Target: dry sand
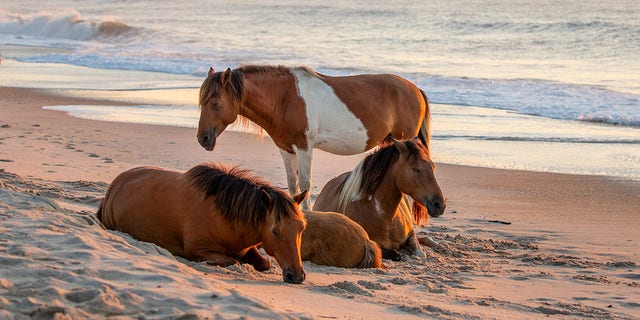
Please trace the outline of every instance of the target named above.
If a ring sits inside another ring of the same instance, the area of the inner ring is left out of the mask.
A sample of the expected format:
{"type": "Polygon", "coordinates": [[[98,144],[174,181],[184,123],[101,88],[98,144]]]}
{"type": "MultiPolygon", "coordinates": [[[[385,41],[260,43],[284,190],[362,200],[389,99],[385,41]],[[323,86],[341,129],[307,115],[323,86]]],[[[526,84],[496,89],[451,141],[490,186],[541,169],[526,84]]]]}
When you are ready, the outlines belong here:
{"type": "MultiPolygon", "coordinates": [[[[359,270],[318,266],[305,262],[308,277],[303,285],[284,284],[277,267],[262,274],[245,265],[222,268],[184,261],[151,244],[136,241],[127,235],[103,229],[93,215],[109,183],[120,172],[138,165],[157,165],[181,171],[206,160],[244,166],[284,187],[286,182],[279,154],[273,143],[243,133],[225,132],[214,152],[205,152],[196,142],[194,129],[91,121],[72,118],[60,112],[41,110],[42,105],[110,103],[58,96],[54,93],[26,89],[0,88],[0,319],[169,318],[291,318],[348,319],[475,318],[484,319],[569,318],[628,319],[640,318],[640,182],[609,178],[500,170],[438,164],[437,175],[449,203],[445,214],[417,231],[422,236],[429,235],[443,246],[438,251],[425,247],[427,259],[408,258],[400,262],[385,261],[389,269],[359,270]]],[[[317,152],[314,161],[314,195],[332,177],[353,168],[362,156],[343,157],[317,152]]]]}

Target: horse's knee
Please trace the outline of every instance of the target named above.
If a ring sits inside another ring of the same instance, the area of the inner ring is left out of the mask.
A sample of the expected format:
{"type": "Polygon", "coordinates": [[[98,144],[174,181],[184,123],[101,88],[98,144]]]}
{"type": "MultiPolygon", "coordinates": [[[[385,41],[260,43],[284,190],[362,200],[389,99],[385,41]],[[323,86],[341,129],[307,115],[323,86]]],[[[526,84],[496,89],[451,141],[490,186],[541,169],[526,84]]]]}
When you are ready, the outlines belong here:
{"type": "Polygon", "coordinates": [[[254,247],[247,252],[240,260],[247,263],[251,264],[256,271],[262,272],[268,270],[271,266],[270,261],[260,254],[258,250],[254,247]]]}

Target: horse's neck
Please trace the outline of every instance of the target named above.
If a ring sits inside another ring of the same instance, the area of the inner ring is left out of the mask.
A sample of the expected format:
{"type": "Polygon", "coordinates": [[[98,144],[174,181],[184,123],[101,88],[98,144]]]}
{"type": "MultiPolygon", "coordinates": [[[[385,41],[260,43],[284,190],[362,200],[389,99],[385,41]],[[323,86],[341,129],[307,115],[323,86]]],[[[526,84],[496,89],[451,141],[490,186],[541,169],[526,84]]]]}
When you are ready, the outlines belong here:
{"type": "Polygon", "coordinates": [[[283,91],[277,89],[288,85],[283,77],[274,77],[267,74],[249,74],[245,76],[245,84],[246,92],[245,103],[240,107],[239,114],[245,117],[264,129],[269,133],[276,128],[284,125],[281,120],[276,116],[280,113],[276,110],[280,104],[277,102],[282,101],[283,91]],[[261,85],[264,82],[270,82],[269,86],[261,85]]]}
{"type": "Polygon", "coordinates": [[[254,245],[254,244],[262,242],[262,232],[264,225],[264,221],[255,227],[244,224],[236,223],[232,226],[237,236],[239,236],[240,242],[247,246],[254,245]]]}
{"type": "Polygon", "coordinates": [[[398,209],[403,196],[402,192],[400,190],[397,186],[395,180],[391,173],[387,173],[378,187],[375,191],[373,195],[376,207],[376,211],[380,214],[391,216],[395,215],[398,209]]]}

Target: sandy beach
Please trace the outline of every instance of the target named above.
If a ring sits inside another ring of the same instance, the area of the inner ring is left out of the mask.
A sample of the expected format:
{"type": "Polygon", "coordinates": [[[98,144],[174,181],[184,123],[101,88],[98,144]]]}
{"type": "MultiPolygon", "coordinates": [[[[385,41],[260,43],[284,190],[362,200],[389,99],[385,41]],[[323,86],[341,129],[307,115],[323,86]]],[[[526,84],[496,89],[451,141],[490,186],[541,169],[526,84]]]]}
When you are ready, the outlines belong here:
{"type": "MultiPolygon", "coordinates": [[[[141,165],[154,165],[183,171],[201,162],[213,161],[242,166],[284,188],[286,179],[279,152],[272,142],[246,133],[224,132],[214,152],[207,152],[197,144],[195,129],[84,120],[40,108],[45,105],[127,103],[66,97],[55,92],[0,87],[0,319],[58,319],[115,318],[165,319],[290,318],[313,319],[524,319],[555,318],[640,319],[640,182],[604,177],[501,170],[438,163],[436,174],[448,202],[445,214],[418,230],[419,237],[428,235],[443,246],[437,251],[425,246],[426,259],[409,257],[403,262],[384,261],[388,269],[359,270],[319,266],[306,262],[307,280],[301,285],[284,284],[278,266],[262,274],[245,265],[222,268],[183,260],[154,245],[103,228],[93,216],[111,180],[122,171],[141,165]]],[[[312,197],[316,196],[326,181],[343,172],[351,170],[363,156],[337,156],[317,151],[314,156],[312,197]]]]}

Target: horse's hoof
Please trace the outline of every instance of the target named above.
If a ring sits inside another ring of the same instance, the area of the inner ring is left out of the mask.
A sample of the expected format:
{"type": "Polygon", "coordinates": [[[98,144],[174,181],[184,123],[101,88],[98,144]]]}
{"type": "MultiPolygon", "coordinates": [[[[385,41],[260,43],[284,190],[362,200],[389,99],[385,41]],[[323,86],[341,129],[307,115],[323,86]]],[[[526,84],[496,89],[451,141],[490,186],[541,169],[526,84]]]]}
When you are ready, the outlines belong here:
{"type": "Polygon", "coordinates": [[[398,251],[394,250],[382,249],[382,255],[383,259],[386,259],[394,261],[400,261],[402,260],[402,256],[401,255],[398,251]]]}
{"type": "Polygon", "coordinates": [[[425,253],[425,252],[420,249],[416,249],[416,251],[414,253],[415,256],[419,258],[425,258],[427,257],[425,253]]]}

